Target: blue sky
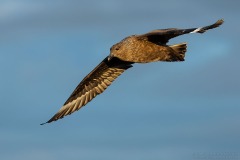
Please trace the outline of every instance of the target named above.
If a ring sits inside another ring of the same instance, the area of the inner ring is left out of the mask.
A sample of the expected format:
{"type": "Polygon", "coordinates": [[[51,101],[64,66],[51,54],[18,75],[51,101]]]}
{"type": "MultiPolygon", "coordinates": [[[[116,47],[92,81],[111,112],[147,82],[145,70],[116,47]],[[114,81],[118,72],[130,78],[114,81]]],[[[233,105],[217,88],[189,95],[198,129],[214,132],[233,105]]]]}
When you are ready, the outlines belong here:
{"type": "Polygon", "coordinates": [[[239,28],[240,22],[236,16],[240,14],[238,1],[216,0],[209,1],[171,0],[166,1],[150,0],[146,1],[130,0],[124,0],[120,1],[110,0],[95,1],[91,0],[57,0],[31,1],[27,0],[5,1],[1,0],[0,5],[0,69],[1,75],[0,82],[0,158],[6,160],[22,159],[27,160],[62,160],[66,159],[103,160],[120,160],[124,159],[137,160],[163,160],[193,159],[195,154],[226,153],[239,153],[240,145],[240,101],[240,62],[239,28]],[[221,27],[201,35],[197,34],[186,35],[170,40],[170,44],[188,42],[188,50],[185,63],[166,63],[136,64],[121,76],[104,92],[79,111],[59,121],[43,126],[38,125],[46,121],[55,114],[81,80],[87,74],[108,54],[111,46],[125,37],[132,34],[140,34],[156,29],[177,27],[182,28],[198,27],[210,24],[223,17],[226,21],[221,27]]]}

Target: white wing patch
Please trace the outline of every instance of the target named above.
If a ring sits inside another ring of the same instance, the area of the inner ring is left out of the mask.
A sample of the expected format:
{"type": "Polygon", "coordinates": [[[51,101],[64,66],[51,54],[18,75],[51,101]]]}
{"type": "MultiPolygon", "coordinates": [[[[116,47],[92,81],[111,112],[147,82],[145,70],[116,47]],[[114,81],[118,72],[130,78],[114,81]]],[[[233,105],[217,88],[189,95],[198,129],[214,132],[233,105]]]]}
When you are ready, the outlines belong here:
{"type": "Polygon", "coordinates": [[[197,33],[203,29],[203,27],[200,27],[191,32],[189,33],[197,33]]]}

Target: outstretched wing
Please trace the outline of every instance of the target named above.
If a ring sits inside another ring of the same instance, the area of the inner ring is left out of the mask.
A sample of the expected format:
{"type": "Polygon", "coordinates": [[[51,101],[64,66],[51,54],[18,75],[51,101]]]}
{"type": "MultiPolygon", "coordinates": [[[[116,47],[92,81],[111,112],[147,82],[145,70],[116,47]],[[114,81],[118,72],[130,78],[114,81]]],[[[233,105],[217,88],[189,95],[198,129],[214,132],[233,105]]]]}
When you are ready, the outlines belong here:
{"type": "MultiPolygon", "coordinates": [[[[112,82],[126,70],[131,67],[132,67],[131,63],[129,62],[122,61],[116,58],[113,58],[109,61],[107,56],[100,64],[83,79],[70,96],[64,104],[56,114],[48,121],[46,123],[51,123],[49,122],[55,121],[62,118],[67,115],[69,115],[74,112],[78,110],[89,102],[95,97],[99,94],[101,94],[112,82]]],[[[41,124],[41,125],[45,124],[45,123],[41,124]]]]}
{"type": "Polygon", "coordinates": [[[184,34],[193,33],[203,33],[208,30],[211,29],[218,27],[222,24],[223,24],[224,20],[222,19],[219,20],[213,24],[208,26],[196,28],[186,29],[179,29],[175,28],[163,29],[154,30],[150,32],[145,34],[139,35],[139,37],[143,38],[147,38],[147,40],[153,42],[153,43],[162,44],[166,44],[169,40],[170,39],[184,34]]]}

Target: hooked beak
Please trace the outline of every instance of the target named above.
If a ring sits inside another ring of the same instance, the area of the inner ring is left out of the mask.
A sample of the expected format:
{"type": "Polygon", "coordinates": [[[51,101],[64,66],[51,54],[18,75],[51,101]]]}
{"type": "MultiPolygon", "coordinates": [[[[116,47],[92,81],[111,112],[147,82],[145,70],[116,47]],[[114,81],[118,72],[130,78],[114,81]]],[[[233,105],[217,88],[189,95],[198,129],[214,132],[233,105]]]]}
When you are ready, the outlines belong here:
{"type": "Polygon", "coordinates": [[[108,61],[109,61],[113,58],[111,54],[108,56],[108,61]]]}

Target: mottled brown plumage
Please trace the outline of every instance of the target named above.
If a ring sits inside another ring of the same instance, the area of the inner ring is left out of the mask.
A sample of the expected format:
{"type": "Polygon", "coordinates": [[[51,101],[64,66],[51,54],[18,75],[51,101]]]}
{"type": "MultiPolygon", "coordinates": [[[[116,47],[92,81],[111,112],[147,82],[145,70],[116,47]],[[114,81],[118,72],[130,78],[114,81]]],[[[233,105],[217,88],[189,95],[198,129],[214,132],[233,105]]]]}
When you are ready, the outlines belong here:
{"type": "Polygon", "coordinates": [[[192,33],[203,33],[208,30],[215,28],[221,25],[224,21],[222,19],[211,25],[203,27],[188,29],[175,29],[177,28],[163,29],[155,30],[145,34],[139,35],[133,35],[126,38],[111,47],[110,51],[110,55],[105,58],[98,66],[83,79],[70,96],[59,111],[48,121],[45,123],[49,123],[55,121],[78,110],[89,102],[95,97],[100,94],[119,76],[126,70],[131,67],[133,63],[146,63],[158,61],[184,61],[185,53],[187,48],[186,43],[184,43],[173,45],[166,45],[169,39],[185,34],[192,33]]]}

